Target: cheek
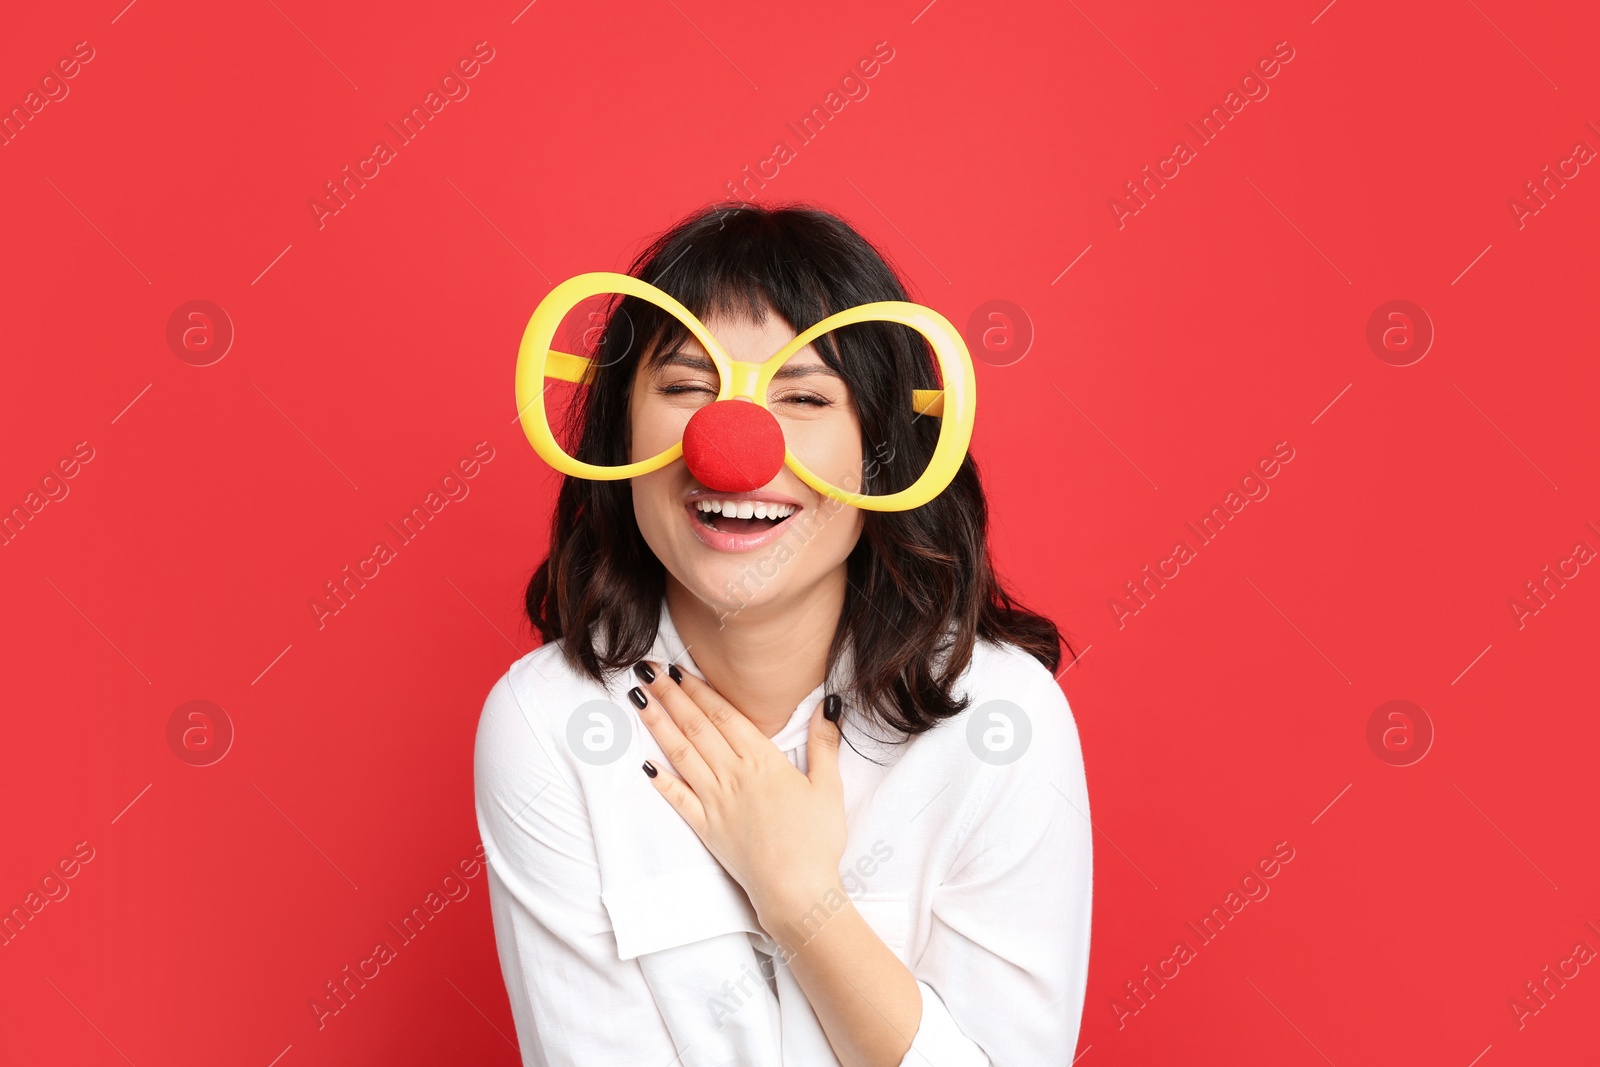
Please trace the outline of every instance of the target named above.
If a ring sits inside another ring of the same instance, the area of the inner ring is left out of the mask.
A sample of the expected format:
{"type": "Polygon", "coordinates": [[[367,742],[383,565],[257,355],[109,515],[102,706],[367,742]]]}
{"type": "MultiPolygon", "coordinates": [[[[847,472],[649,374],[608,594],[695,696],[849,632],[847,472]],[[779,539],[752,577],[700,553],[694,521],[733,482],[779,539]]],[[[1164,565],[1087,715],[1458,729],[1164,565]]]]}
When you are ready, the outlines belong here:
{"type": "Polygon", "coordinates": [[[682,439],[684,419],[679,417],[678,413],[648,403],[635,406],[633,415],[630,421],[630,441],[629,462],[637,462],[657,455],[682,439]]]}
{"type": "Polygon", "coordinates": [[[662,531],[666,529],[669,521],[665,515],[666,503],[669,494],[664,482],[665,471],[657,471],[650,474],[630,479],[630,487],[635,521],[644,540],[659,555],[666,543],[662,531]]]}
{"type": "Polygon", "coordinates": [[[864,458],[859,420],[852,412],[851,416],[828,420],[824,445],[831,474],[830,480],[835,485],[856,490],[861,489],[864,458]]]}
{"type": "Polygon", "coordinates": [[[830,412],[827,417],[811,419],[779,419],[786,445],[808,468],[834,485],[851,490],[860,489],[864,459],[859,418],[852,412],[830,412]]]}

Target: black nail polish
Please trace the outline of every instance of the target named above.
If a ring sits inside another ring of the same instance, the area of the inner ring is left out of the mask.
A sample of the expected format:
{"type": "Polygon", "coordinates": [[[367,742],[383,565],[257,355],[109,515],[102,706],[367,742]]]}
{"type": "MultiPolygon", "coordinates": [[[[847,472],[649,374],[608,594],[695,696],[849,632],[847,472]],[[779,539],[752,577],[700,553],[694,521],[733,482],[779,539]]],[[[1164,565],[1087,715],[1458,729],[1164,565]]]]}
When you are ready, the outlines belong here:
{"type": "Polygon", "coordinates": [[[628,695],[629,699],[637,708],[642,710],[648,706],[648,699],[640,687],[634,687],[629,690],[628,695]]]}
{"type": "Polygon", "coordinates": [[[829,694],[825,697],[823,711],[824,718],[837,724],[840,718],[842,706],[842,700],[838,694],[829,694]]]}
{"type": "Polygon", "coordinates": [[[676,665],[669,663],[668,668],[669,677],[676,683],[681,685],[683,677],[682,673],[676,665]]]}
{"type": "Polygon", "coordinates": [[[658,773],[657,769],[648,760],[643,763],[642,767],[645,773],[651,778],[655,778],[658,773]]]}
{"type": "Polygon", "coordinates": [[[640,661],[634,665],[634,671],[641,680],[648,684],[655,680],[655,674],[646,661],[640,661]]]}

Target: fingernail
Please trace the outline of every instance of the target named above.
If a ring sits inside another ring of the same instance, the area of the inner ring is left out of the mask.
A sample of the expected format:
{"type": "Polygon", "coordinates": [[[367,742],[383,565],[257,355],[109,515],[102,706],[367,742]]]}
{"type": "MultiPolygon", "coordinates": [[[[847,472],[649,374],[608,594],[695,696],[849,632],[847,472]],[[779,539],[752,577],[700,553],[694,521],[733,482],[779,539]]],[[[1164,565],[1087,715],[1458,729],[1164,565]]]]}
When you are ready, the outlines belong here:
{"type": "Polygon", "coordinates": [[[824,718],[831,722],[838,723],[840,717],[842,701],[838,694],[828,694],[824,701],[823,712],[824,718]]]}
{"type": "Polygon", "coordinates": [[[629,690],[628,695],[629,699],[638,709],[643,710],[648,706],[648,699],[640,687],[634,687],[629,690]]]}
{"type": "Polygon", "coordinates": [[[683,676],[677,665],[669,663],[668,668],[669,677],[676,683],[681,685],[683,676]]]}
{"type": "Polygon", "coordinates": [[[658,773],[657,769],[652,765],[650,761],[647,760],[643,763],[642,768],[649,778],[655,778],[658,773]]]}
{"type": "Polygon", "coordinates": [[[655,680],[655,674],[646,661],[640,661],[634,665],[634,672],[641,680],[648,684],[655,680]]]}

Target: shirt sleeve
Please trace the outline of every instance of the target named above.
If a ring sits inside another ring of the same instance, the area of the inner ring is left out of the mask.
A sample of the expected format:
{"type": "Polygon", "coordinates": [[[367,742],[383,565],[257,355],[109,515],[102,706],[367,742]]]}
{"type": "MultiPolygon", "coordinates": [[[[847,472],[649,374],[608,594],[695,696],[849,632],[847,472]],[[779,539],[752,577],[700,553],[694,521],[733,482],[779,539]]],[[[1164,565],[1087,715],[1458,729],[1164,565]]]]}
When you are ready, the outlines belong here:
{"type": "Polygon", "coordinates": [[[495,939],[525,1067],[630,1067],[671,1062],[676,1052],[637,961],[619,961],[611,923],[600,895],[599,867],[588,814],[576,778],[559,760],[553,739],[538,717],[521,706],[508,674],[493,687],[485,702],[476,737],[474,761],[475,810],[485,854],[495,939]]]}
{"type": "MultiPolygon", "coordinates": [[[[1044,684],[1034,684],[1035,696],[1015,700],[1009,707],[978,701],[974,713],[988,717],[994,711],[1027,719],[1028,739],[1022,757],[1003,765],[984,763],[981,771],[990,781],[978,790],[969,830],[947,878],[931,893],[932,926],[927,947],[912,969],[922,996],[922,1021],[901,1067],[1010,1067],[1071,1061],[1077,1044],[1087,981],[1092,882],[1092,836],[1085,773],[1077,730],[1065,695],[1041,666],[1044,684]]],[[[1020,724],[1012,723],[1015,738],[1023,736],[1020,724]]]]}

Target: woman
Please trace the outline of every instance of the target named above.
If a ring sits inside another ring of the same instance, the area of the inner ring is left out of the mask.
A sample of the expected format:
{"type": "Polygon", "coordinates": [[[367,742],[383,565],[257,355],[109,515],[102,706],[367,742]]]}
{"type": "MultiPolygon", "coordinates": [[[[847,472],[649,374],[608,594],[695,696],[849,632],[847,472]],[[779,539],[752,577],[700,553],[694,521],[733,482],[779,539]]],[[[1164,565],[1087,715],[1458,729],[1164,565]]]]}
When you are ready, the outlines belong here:
{"type": "MultiPolygon", "coordinates": [[[[475,788],[498,949],[526,1065],[764,1067],[1065,1064],[1072,1060],[1084,998],[1091,910],[1091,823],[1077,728],[1054,675],[1061,662],[1057,627],[1007,596],[988,560],[985,501],[975,463],[964,453],[949,485],[924,505],[895,512],[852,507],[817,491],[785,464],[741,492],[697,480],[735,447],[712,440],[709,460],[679,459],[624,481],[568,476],[560,487],[548,553],[527,587],[526,612],[546,643],[514,664],[487,696],[476,741],[475,788]]],[[[824,317],[869,302],[907,300],[903,285],[870,244],[837,217],[811,208],[705,209],[656,239],[629,271],[679,300],[733,359],[758,364],[824,317]]],[[[790,452],[829,484],[882,494],[904,490],[929,466],[941,419],[910,402],[914,389],[938,389],[926,339],[903,324],[864,321],[826,334],[801,348],[772,380],[766,403],[790,452]]],[[[689,329],[653,302],[628,295],[608,306],[571,421],[577,459],[609,466],[633,463],[684,442],[689,419],[718,398],[719,370],[689,329]]]]}

